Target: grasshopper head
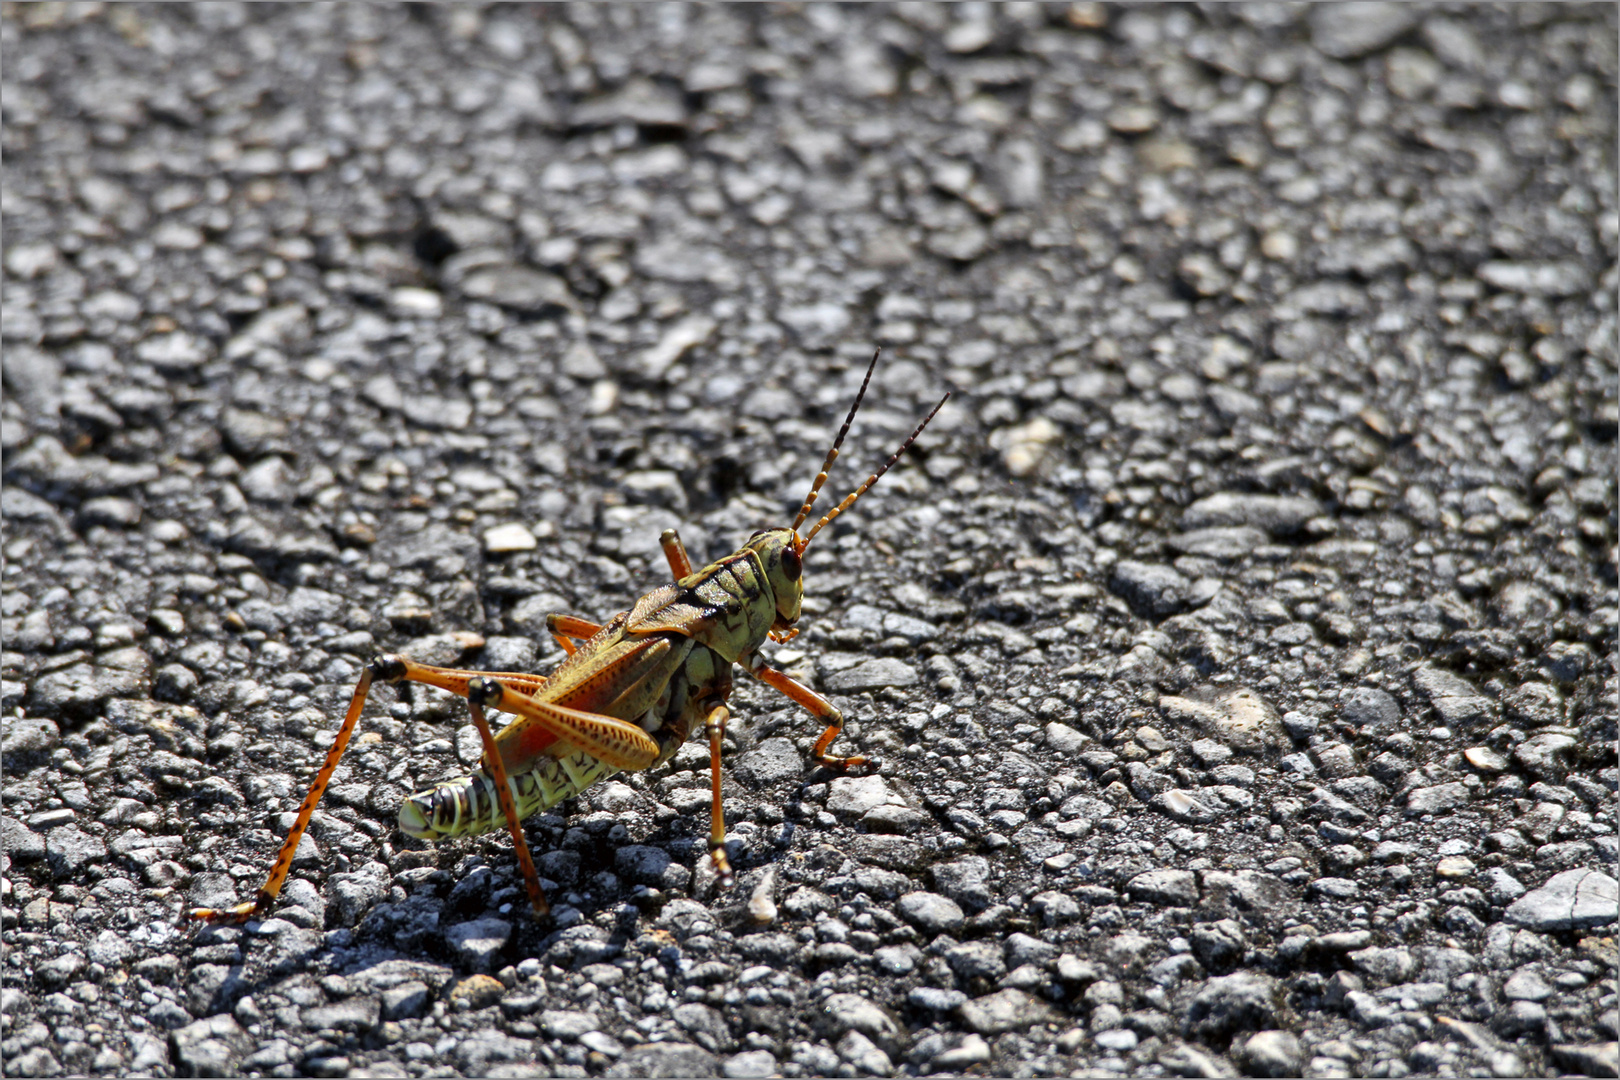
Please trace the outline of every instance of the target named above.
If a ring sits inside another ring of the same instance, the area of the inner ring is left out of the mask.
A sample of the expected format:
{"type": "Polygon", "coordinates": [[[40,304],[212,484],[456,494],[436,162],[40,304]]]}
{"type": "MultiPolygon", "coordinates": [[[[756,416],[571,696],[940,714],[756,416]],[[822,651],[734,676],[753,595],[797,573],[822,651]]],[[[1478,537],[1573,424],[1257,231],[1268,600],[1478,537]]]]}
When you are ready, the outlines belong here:
{"type": "Polygon", "coordinates": [[[775,599],[776,618],[772,628],[774,634],[791,633],[799,617],[803,593],[802,577],[803,573],[802,552],[806,543],[792,528],[778,528],[756,532],[744,546],[758,553],[764,569],[766,581],[775,599]]]}
{"type": "Polygon", "coordinates": [[[823,515],[802,538],[797,530],[808,518],[868,387],[879,356],[875,353],[855,399],[791,527],[757,531],[745,545],[760,554],[776,604],[776,618],[770,634],[777,641],[786,641],[798,632],[794,627],[799,616],[803,594],[802,579],[804,551],[814,537],[874,485],[914,442],[951,395],[946,394],[888,460],[836,506],[823,515]]]}

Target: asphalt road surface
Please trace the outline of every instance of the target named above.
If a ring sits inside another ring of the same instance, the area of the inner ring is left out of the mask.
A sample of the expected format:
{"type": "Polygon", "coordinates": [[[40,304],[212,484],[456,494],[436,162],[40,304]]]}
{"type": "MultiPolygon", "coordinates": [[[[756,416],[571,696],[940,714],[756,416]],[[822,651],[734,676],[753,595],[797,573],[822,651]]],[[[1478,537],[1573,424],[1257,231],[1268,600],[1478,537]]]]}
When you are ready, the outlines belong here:
{"type": "Polygon", "coordinates": [[[3,1002],[6,1075],[528,1076],[1616,1075],[1616,6],[1574,5],[415,6],[50,4],[3,6],[3,1002]],[[838,499],[887,456],[946,389],[956,394],[906,459],[808,550],[803,635],[766,652],[850,717],[834,751],[874,756],[876,772],[841,776],[808,760],[820,724],[738,671],[723,790],[737,885],[719,890],[706,854],[709,770],[701,741],[653,772],[617,776],[526,824],[557,919],[531,919],[509,837],[413,842],[394,823],[403,796],[468,771],[480,753],[463,704],[439,692],[378,690],[273,910],[240,929],[183,926],[183,908],[247,900],[260,885],[371,655],[544,673],[559,660],[545,615],[607,619],[668,577],[656,536],[674,524],[699,561],[790,521],[877,345],[885,354],[823,499],[838,499]]]}

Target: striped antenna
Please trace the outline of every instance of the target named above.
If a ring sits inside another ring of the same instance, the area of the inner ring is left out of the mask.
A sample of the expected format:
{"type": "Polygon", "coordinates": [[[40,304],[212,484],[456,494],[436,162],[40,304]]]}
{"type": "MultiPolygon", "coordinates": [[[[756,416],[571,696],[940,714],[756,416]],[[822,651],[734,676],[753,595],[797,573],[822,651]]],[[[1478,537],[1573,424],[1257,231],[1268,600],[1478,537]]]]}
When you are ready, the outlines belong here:
{"type": "Polygon", "coordinates": [[[823,486],[828,478],[828,474],[838,455],[841,444],[863,399],[879,356],[881,352],[880,348],[875,352],[859,391],[803,504],[791,527],[796,533],[799,526],[808,516],[823,486]]]}
{"type": "Polygon", "coordinates": [[[850,506],[863,494],[873,486],[899,459],[914,442],[951,396],[948,392],[882,467],[872,474],[853,492],[818,521],[810,530],[799,549],[801,555],[803,550],[819,531],[850,506]]]}

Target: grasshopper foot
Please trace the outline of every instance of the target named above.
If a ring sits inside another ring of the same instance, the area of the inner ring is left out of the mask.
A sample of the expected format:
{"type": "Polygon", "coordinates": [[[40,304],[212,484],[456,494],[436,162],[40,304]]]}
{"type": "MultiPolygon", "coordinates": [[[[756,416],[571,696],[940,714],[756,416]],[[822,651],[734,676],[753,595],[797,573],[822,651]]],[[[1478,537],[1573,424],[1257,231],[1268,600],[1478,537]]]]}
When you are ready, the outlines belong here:
{"type": "Polygon", "coordinates": [[[864,756],[859,755],[843,758],[836,758],[826,757],[815,760],[817,765],[838,773],[848,773],[856,770],[859,775],[871,775],[877,772],[882,765],[878,760],[864,756]]]}
{"type": "Polygon", "coordinates": [[[735,885],[735,873],[730,865],[728,856],[725,850],[724,841],[716,842],[711,840],[709,848],[709,854],[717,876],[718,883],[721,888],[730,889],[735,885]]]}
{"type": "Polygon", "coordinates": [[[216,925],[241,925],[256,915],[259,906],[256,901],[243,903],[229,908],[216,909],[210,908],[194,908],[185,913],[185,919],[216,925]]]}

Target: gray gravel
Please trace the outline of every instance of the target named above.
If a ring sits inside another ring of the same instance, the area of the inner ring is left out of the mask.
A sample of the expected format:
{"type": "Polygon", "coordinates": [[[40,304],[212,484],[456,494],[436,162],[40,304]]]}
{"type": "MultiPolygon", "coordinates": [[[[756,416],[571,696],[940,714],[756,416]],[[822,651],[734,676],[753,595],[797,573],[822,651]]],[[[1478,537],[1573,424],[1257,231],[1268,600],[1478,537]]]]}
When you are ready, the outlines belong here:
{"type": "Polygon", "coordinates": [[[1096,1075],[1616,1074],[1616,18],[1614,5],[800,6],[245,6],[7,5],[0,14],[3,176],[3,938],[0,1063],[7,1075],[533,1076],[1096,1075]],[[913,453],[808,552],[805,632],[775,662],[832,695],[851,719],[835,748],[882,762],[864,778],[806,767],[815,723],[739,675],[725,793],[738,885],[722,893],[706,860],[707,749],[692,744],[657,772],[614,778],[526,826],[558,918],[532,922],[509,845],[496,836],[426,847],[394,828],[399,800],[477,759],[464,711],[438,693],[379,691],[269,917],[239,930],[178,927],[183,907],[247,898],[260,883],[369,655],[546,671],[560,654],[542,631],[550,611],[605,619],[663,580],[658,531],[676,524],[700,559],[791,517],[876,344],[886,353],[828,490],[836,498],[885,457],[945,388],[958,392],[913,453]]]}

